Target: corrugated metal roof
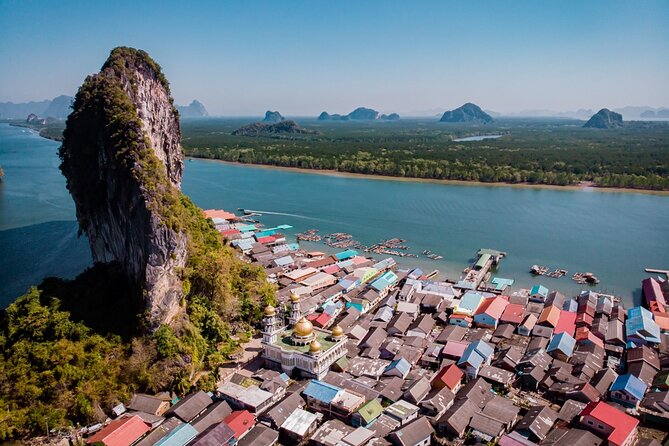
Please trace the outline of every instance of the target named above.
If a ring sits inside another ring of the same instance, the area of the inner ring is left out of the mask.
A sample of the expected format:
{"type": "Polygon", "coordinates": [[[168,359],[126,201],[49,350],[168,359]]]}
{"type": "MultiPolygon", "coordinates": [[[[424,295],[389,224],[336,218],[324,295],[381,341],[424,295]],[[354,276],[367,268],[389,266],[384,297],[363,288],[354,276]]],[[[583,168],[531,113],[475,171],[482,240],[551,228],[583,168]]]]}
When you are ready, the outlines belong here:
{"type": "Polygon", "coordinates": [[[642,400],[648,386],[645,383],[635,376],[631,374],[627,374],[618,376],[611,386],[610,391],[624,391],[635,397],[638,400],[642,400]]]}
{"type": "Polygon", "coordinates": [[[308,431],[310,427],[317,419],[317,415],[311,413],[299,408],[296,408],[280,427],[287,431],[298,434],[300,436],[304,436],[308,431]]]}
{"type": "Polygon", "coordinates": [[[197,436],[198,434],[197,430],[189,424],[183,424],[176,428],[161,440],[157,442],[155,446],[184,446],[197,436]]]}
{"type": "Polygon", "coordinates": [[[311,380],[303,392],[303,394],[307,396],[328,404],[334,400],[338,393],[341,389],[335,386],[322,381],[316,380],[311,380]]]}

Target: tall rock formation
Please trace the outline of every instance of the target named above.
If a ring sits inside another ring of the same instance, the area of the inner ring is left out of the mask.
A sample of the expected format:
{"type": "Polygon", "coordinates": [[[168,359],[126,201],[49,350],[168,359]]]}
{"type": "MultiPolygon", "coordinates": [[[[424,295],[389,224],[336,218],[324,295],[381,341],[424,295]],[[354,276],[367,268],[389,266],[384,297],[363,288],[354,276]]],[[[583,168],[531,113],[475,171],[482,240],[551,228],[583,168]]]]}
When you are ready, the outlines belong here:
{"type": "Polygon", "coordinates": [[[607,129],[614,128],[623,127],[623,118],[621,114],[612,111],[605,108],[600,110],[595,114],[584,124],[583,128],[592,128],[607,129]]]}
{"type": "Polygon", "coordinates": [[[265,114],[264,118],[262,122],[276,123],[279,122],[283,121],[286,119],[277,111],[272,111],[268,110],[265,114]]]}
{"type": "Polygon", "coordinates": [[[176,107],[179,113],[182,118],[190,118],[207,117],[209,116],[208,112],[203,104],[197,100],[193,100],[189,105],[185,106],[178,106],[176,107]]]}
{"type": "Polygon", "coordinates": [[[493,118],[481,109],[478,105],[471,103],[467,103],[458,108],[445,112],[441,117],[440,122],[459,123],[476,123],[485,124],[493,122],[493,118]]]}
{"type": "Polygon", "coordinates": [[[80,228],[88,237],[94,260],[102,263],[119,262],[131,283],[144,298],[149,325],[154,328],[173,319],[179,312],[183,294],[179,271],[186,265],[188,237],[173,210],[181,195],[179,191],[184,164],[179,123],[167,83],[158,66],[144,51],[121,47],[113,50],[99,73],[88,77],[78,91],[68,120],[60,153],[62,163],[60,168],[67,180],[67,187],[74,200],[80,228]]]}

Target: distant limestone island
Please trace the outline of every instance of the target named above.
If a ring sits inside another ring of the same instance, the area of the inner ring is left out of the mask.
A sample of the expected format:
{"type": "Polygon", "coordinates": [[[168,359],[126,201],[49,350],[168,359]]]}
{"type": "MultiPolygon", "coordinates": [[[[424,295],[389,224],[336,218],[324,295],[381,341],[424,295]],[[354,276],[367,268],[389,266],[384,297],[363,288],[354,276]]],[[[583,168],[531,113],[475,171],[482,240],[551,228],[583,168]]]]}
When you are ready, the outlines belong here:
{"type": "Polygon", "coordinates": [[[0,119],[24,119],[31,114],[45,118],[64,119],[69,115],[72,110],[73,97],[65,95],[60,95],[51,100],[35,101],[21,103],[5,102],[0,102],[0,119]]]}
{"type": "Polygon", "coordinates": [[[369,108],[359,107],[353,111],[346,115],[336,114],[330,114],[324,111],[319,115],[318,120],[324,121],[328,120],[337,121],[347,121],[351,120],[358,121],[372,121],[376,120],[387,121],[395,121],[401,119],[398,113],[385,114],[381,114],[377,111],[369,108]]]}
{"type": "Polygon", "coordinates": [[[242,127],[232,132],[232,135],[237,136],[268,136],[270,137],[295,135],[318,134],[314,131],[305,129],[292,120],[285,120],[271,124],[260,122],[253,123],[242,127]]]}
{"type": "Polygon", "coordinates": [[[271,123],[275,123],[280,122],[285,120],[285,118],[277,111],[268,111],[270,110],[266,111],[265,116],[262,122],[271,123]]]}
{"type": "Polygon", "coordinates": [[[467,103],[453,110],[447,111],[441,117],[440,122],[453,123],[462,123],[485,124],[491,123],[495,120],[490,115],[482,110],[478,105],[471,103],[467,103]]]}
{"type": "Polygon", "coordinates": [[[208,117],[209,114],[205,107],[202,103],[197,100],[193,100],[189,105],[185,106],[181,106],[177,105],[176,107],[178,111],[181,118],[189,118],[208,117]]]}
{"type": "Polygon", "coordinates": [[[584,128],[610,129],[615,128],[620,128],[624,126],[623,117],[621,114],[612,111],[604,107],[595,114],[584,124],[584,128]]]}

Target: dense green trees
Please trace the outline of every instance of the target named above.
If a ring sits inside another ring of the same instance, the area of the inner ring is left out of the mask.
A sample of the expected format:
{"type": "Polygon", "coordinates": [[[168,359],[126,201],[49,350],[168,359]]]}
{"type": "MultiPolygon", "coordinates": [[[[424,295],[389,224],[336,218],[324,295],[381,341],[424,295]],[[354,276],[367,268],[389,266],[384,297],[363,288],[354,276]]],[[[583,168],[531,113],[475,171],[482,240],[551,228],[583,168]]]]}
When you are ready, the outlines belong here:
{"type": "Polygon", "coordinates": [[[582,129],[577,121],[502,121],[494,126],[481,127],[443,124],[415,120],[392,123],[326,123],[315,121],[301,121],[305,127],[319,131],[319,135],[302,136],[291,138],[247,137],[233,136],[226,132],[240,122],[230,120],[210,120],[183,123],[184,147],[188,155],[237,162],[406,177],[471,181],[567,185],[588,181],[600,186],[669,190],[669,126],[660,124],[611,130],[582,129]],[[477,133],[503,133],[503,138],[474,142],[455,142],[452,138],[477,133]]]}

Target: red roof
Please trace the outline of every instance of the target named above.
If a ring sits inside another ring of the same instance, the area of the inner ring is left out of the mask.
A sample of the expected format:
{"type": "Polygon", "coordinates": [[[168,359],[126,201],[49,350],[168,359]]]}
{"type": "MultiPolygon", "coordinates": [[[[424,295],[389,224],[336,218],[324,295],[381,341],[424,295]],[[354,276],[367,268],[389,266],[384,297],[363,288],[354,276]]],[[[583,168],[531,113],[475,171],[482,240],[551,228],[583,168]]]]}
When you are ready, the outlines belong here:
{"type": "Polygon", "coordinates": [[[257,242],[264,244],[271,243],[276,241],[276,238],[273,236],[264,236],[266,237],[261,237],[257,238],[257,242]]]}
{"type": "Polygon", "coordinates": [[[593,333],[591,332],[589,328],[585,327],[577,327],[575,338],[577,342],[591,342],[596,344],[603,348],[604,344],[602,340],[593,333]]]}
{"type": "Polygon", "coordinates": [[[321,270],[324,272],[330,274],[334,274],[340,271],[340,267],[339,266],[335,264],[336,265],[331,265],[326,267],[321,270]]]}
{"type": "Polygon", "coordinates": [[[496,320],[500,318],[509,302],[499,297],[495,297],[493,298],[489,298],[484,300],[478,308],[475,314],[485,314],[496,320]]]}
{"type": "Polygon", "coordinates": [[[502,314],[500,320],[506,322],[518,324],[522,323],[525,313],[525,309],[523,305],[517,304],[508,304],[502,314]]]}
{"type": "Polygon", "coordinates": [[[443,368],[437,373],[432,381],[433,387],[443,388],[444,385],[448,387],[450,390],[454,390],[460,382],[464,374],[460,368],[455,364],[451,364],[443,368]]]}
{"type": "Polygon", "coordinates": [[[663,312],[654,312],[654,319],[655,323],[659,326],[661,330],[669,330],[669,315],[663,312]]]}
{"type": "Polygon", "coordinates": [[[567,311],[561,311],[560,317],[556,326],[555,325],[554,334],[558,334],[564,332],[574,336],[575,328],[575,323],[577,315],[576,313],[567,311]]]}
{"type": "Polygon", "coordinates": [[[247,410],[243,410],[239,411],[235,411],[230,414],[224,418],[224,422],[234,431],[234,437],[238,440],[251,429],[252,429],[255,424],[256,420],[253,414],[247,410]]]}
{"type": "Polygon", "coordinates": [[[239,230],[235,229],[228,229],[226,230],[221,230],[220,233],[221,235],[225,236],[241,234],[241,233],[239,230]]]}
{"type": "Polygon", "coordinates": [[[214,218],[219,218],[229,220],[233,220],[239,218],[233,213],[222,210],[217,210],[211,209],[213,210],[204,210],[203,212],[205,217],[213,219],[214,218]]]}
{"type": "Polygon", "coordinates": [[[608,438],[609,442],[615,445],[622,445],[630,436],[635,430],[639,422],[636,418],[632,417],[608,404],[603,401],[589,403],[581,413],[581,423],[586,426],[588,425],[583,422],[583,417],[588,416],[614,429],[608,438]]]}
{"type": "Polygon", "coordinates": [[[577,314],[576,323],[578,325],[585,325],[590,326],[594,320],[593,316],[590,315],[579,310],[579,313],[577,314]]]}
{"type": "Polygon", "coordinates": [[[324,312],[314,319],[312,320],[313,324],[318,326],[322,328],[331,320],[331,316],[324,312]]]}
{"type": "Polygon", "coordinates": [[[647,278],[642,281],[642,286],[644,297],[649,304],[652,301],[657,301],[658,304],[662,305],[666,305],[666,301],[662,292],[660,284],[653,278],[647,278]]]}
{"type": "Polygon", "coordinates": [[[460,358],[466,349],[470,342],[462,341],[448,341],[442,350],[442,355],[455,357],[460,358]]]}
{"type": "Polygon", "coordinates": [[[139,416],[131,416],[118,419],[113,421],[95,434],[86,440],[86,444],[101,443],[107,446],[127,446],[135,442],[151,429],[139,416]]]}

